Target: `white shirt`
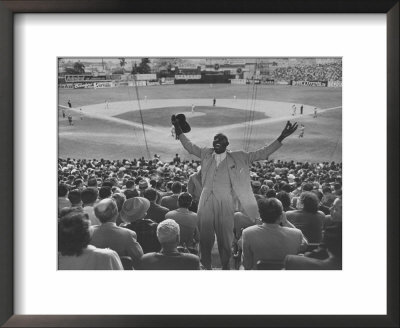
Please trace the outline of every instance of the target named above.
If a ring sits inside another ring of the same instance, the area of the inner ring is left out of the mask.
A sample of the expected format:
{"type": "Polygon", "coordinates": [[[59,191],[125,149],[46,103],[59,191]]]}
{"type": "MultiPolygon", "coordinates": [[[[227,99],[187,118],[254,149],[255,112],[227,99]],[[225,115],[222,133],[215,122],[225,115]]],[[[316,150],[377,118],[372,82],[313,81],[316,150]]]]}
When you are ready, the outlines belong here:
{"type": "Polygon", "coordinates": [[[217,166],[218,167],[221,162],[226,158],[226,151],[220,154],[218,154],[214,152],[213,155],[214,159],[216,160],[217,166]]]}

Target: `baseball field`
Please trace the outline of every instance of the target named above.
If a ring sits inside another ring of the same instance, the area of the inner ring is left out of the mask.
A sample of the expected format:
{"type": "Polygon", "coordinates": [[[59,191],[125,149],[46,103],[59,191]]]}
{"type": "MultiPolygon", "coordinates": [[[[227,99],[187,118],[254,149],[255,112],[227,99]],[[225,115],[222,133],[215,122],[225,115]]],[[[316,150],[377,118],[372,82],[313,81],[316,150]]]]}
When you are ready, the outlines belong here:
{"type": "Polygon", "coordinates": [[[342,88],[274,85],[186,84],[184,85],[167,85],[140,87],[126,87],[95,89],[59,89],[58,102],[58,151],[61,158],[82,158],[129,159],[148,156],[146,142],[151,157],[155,154],[161,155],[161,160],[170,161],[177,152],[184,159],[193,159],[171,135],[170,118],[172,114],[184,113],[193,130],[186,135],[199,146],[210,146],[214,135],[219,132],[225,133],[229,138],[230,144],[229,148],[233,150],[243,149],[251,151],[271,142],[279,135],[287,120],[295,121],[304,125],[304,138],[299,138],[299,128],[294,134],[284,141],[284,146],[272,155],[274,159],[318,162],[323,161],[342,161],[342,88]],[[73,125],[69,124],[67,117],[70,113],[73,125]],[[303,115],[299,113],[303,104],[303,115]],[[317,118],[313,116],[317,107],[317,118]],[[67,105],[70,99],[72,109],[67,105]],[[213,107],[213,98],[217,101],[213,107]],[[294,114],[293,104],[297,108],[294,114]],[[62,115],[63,110],[66,117],[62,115]]]}

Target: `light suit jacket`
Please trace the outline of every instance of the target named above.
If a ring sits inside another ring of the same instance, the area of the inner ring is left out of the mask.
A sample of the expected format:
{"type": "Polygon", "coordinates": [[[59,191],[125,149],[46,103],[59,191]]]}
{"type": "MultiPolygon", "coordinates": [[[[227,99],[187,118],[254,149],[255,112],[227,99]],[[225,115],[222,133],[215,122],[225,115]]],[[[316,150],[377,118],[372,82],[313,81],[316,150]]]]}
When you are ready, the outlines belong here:
{"type": "MultiPolygon", "coordinates": [[[[248,216],[253,219],[259,218],[259,213],[257,203],[252,190],[250,182],[250,166],[252,162],[260,160],[266,160],[273,153],[283,145],[277,140],[269,145],[252,152],[238,151],[227,151],[227,155],[226,158],[228,166],[229,174],[233,189],[234,200],[239,201],[241,210],[248,216]]],[[[201,169],[202,185],[204,185],[207,173],[212,163],[214,149],[207,147],[201,148],[194,144],[182,133],[179,138],[183,146],[189,153],[198,157],[201,159],[201,169]]]]}

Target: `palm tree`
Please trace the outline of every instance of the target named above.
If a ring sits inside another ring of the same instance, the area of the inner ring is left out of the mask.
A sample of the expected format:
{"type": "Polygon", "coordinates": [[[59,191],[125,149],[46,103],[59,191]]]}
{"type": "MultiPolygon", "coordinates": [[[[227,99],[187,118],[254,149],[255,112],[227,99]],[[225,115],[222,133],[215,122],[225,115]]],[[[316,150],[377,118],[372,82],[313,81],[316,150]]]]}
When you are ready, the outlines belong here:
{"type": "Polygon", "coordinates": [[[127,63],[125,59],[126,58],[118,58],[120,61],[120,65],[123,71],[125,71],[124,68],[124,67],[127,63]]]}
{"type": "Polygon", "coordinates": [[[85,73],[85,68],[84,64],[79,61],[77,62],[75,62],[73,68],[74,66],[74,70],[78,73],[76,74],[81,74],[85,73]]]}

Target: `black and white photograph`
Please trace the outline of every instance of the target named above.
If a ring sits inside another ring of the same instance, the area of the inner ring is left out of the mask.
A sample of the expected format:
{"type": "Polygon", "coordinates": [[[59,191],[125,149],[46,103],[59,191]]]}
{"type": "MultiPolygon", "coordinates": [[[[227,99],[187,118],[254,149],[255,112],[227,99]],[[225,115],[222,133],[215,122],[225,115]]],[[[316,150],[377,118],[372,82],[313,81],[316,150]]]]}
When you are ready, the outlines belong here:
{"type": "Polygon", "coordinates": [[[342,167],[342,120],[342,57],[127,57],[111,57],[98,55],[94,57],[58,57],[58,115],[58,203],[57,262],[58,270],[342,270],[342,167]]]}

